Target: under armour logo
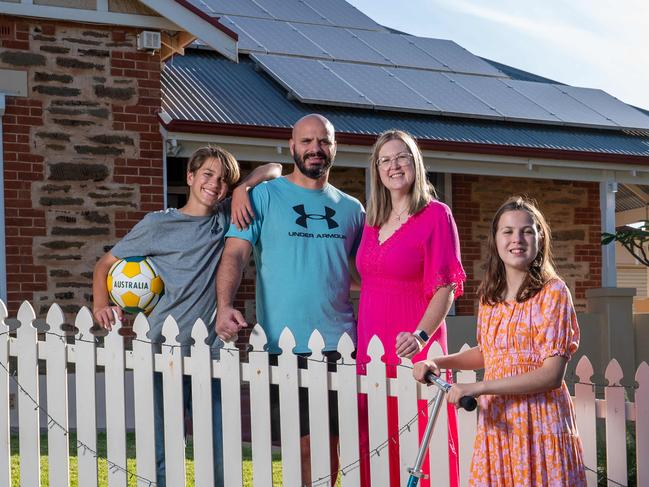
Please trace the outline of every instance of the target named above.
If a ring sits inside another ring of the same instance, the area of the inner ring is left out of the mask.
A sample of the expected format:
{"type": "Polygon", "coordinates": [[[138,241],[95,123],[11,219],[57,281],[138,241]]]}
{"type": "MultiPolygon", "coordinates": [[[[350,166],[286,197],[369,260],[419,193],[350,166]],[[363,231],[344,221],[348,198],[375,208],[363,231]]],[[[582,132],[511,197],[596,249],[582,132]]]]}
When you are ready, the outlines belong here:
{"type": "Polygon", "coordinates": [[[333,209],[326,206],[324,207],[325,215],[317,214],[307,214],[305,210],[304,205],[297,205],[292,208],[300,216],[296,219],[295,223],[303,227],[304,228],[308,228],[307,219],[320,220],[326,220],[328,225],[328,229],[333,229],[339,226],[337,222],[331,218],[337,213],[333,209]]]}

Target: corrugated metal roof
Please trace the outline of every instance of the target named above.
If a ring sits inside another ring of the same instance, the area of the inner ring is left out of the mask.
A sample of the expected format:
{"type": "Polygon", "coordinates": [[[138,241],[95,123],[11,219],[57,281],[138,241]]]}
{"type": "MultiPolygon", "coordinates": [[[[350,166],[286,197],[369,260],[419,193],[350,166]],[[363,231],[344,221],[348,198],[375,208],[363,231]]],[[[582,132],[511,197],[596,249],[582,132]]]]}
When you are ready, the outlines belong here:
{"type": "Polygon", "coordinates": [[[633,190],[626,185],[622,184],[618,186],[618,191],[615,196],[616,212],[640,208],[644,208],[648,205],[649,197],[649,186],[636,185],[633,190]],[[647,196],[642,197],[642,193],[647,196]]]}
{"type": "Polygon", "coordinates": [[[649,157],[649,134],[629,134],[620,132],[505,122],[472,120],[426,115],[392,113],[360,109],[312,106],[288,99],[285,91],[264,73],[256,71],[253,63],[243,56],[237,65],[211,52],[199,50],[187,50],[185,56],[176,56],[167,63],[162,73],[162,107],[172,120],[267,127],[289,128],[300,116],[317,111],[331,120],[338,133],[375,135],[389,128],[398,127],[408,131],[420,140],[459,142],[474,144],[488,144],[541,149],[576,151],[649,157]]]}

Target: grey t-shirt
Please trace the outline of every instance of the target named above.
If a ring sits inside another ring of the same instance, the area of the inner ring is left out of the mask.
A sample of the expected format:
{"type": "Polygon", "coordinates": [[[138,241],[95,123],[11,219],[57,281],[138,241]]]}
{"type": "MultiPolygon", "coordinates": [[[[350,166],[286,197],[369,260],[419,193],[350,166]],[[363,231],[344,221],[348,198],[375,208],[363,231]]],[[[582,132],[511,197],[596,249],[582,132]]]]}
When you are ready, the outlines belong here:
{"type": "Polygon", "coordinates": [[[164,294],[148,318],[151,328],[149,339],[155,342],[161,342],[163,322],[168,315],[172,315],[178,324],[180,332],[178,340],[182,344],[191,343],[191,331],[196,319],[201,318],[208,327],[208,343],[213,344],[216,338],[216,334],[213,317],[216,306],[215,285],[216,269],[224,248],[224,236],[230,224],[230,199],[226,199],[218,206],[214,214],[203,217],[189,216],[175,209],[149,213],[120,241],[114,246],[111,252],[117,258],[136,256],[148,256],[156,267],[164,282],[165,288],[164,294]]]}

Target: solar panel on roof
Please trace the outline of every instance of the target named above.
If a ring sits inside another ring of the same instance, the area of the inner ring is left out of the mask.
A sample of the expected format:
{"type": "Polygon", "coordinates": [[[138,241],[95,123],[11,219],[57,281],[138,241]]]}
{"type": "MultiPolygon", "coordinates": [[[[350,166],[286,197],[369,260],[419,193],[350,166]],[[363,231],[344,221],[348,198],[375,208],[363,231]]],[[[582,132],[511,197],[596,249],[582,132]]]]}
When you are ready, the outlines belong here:
{"type": "Polygon", "coordinates": [[[262,44],[251,37],[247,34],[228,16],[219,17],[219,22],[221,23],[238,34],[238,49],[240,52],[253,51],[260,51],[265,52],[265,48],[262,44]]]}
{"type": "Polygon", "coordinates": [[[323,61],[299,58],[290,58],[270,55],[252,54],[251,57],[292,94],[302,101],[313,103],[365,107],[369,108],[373,105],[364,95],[345,82],[330,69],[323,61]]]}
{"type": "Polygon", "coordinates": [[[616,105],[622,103],[612,97],[600,96],[596,91],[572,88],[569,93],[560,85],[417,69],[392,67],[335,61],[253,54],[253,58],[294,96],[303,102],[312,104],[337,105],[490,119],[612,128],[649,128],[649,118],[640,113],[633,120],[629,115],[624,126],[614,120],[612,115],[636,114],[616,105]],[[588,106],[588,97],[594,97],[593,108],[588,106]],[[597,112],[611,114],[610,120],[597,112]]]}
{"type": "Polygon", "coordinates": [[[490,64],[466,50],[454,42],[448,40],[427,38],[411,36],[409,37],[415,45],[437,60],[452,72],[480,74],[488,76],[500,76],[505,77],[505,75],[490,64]]]}
{"type": "Polygon", "coordinates": [[[237,27],[237,32],[242,31],[263,47],[265,51],[280,54],[286,54],[328,58],[329,56],[318,46],[313,43],[290,24],[286,22],[267,20],[251,19],[243,17],[229,18],[237,27]]]}
{"type": "Polygon", "coordinates": [[[561,91],[587,105],[597,112],[611,120],[618,125],[625,128],[638,128],[649,129],[649,118],[640,111],[620,101],[614,97],[601,90],[587,88],[583,88],[561,85],[556,88],[561,91]]]}
{"type": "Polygon", "coordinates": [[[274,0],[255,0],[255,2],[275,18],[287,21],[307,22],[320,24],[331,25],[327,19],[304,2],[300,1],[274,0]]]}
{"type": "Polygon", "coordinates": [[[436,107],[438,111],[450,115],[468,115],[498,118],[503,118],[500,114],[486,105],[443,73],[430,71],[400,68],[389,68],[388,70],[410,87],[418,92],[436,107]]]}
{"type": "Polygon", "coordinates": [[[447,68],[431,56],[424,51],[416,47],[412,41],[406,36],[385,32],[379,32],[363,30],[349,30],[355,35],[379,52],[387,59],[389,59],[389,63],[396,66],[413,67],[438,70],[447,70],[447,68]]]}
{"type": "Polygon", "coordinates": [[[390,63],[391,62],[348,30],[335,27],[330,27],[319,25],[295,24],[293,26],[316,44],[323,48],[333,59],[371,63],[382,64],[390,63]]]}
{"type": "Polygon", "coordinates": [[[195,4],[202,10],[210,14],[233,15],[248,16],[262,18],[272,18],[266,11],[260,8],[258,4],[251,0],[200,0],[195,4]]]}
{"type": "Polygon", "coordinates": [[[506,118],[513,120],[515,119],[526,120],[554,122],[561,122],[558,118],[554,116],[537,104],[533,102],[528,98],[522,95],[499,79],[495,78],[451,73],[446,75],[460,86],[470,92],[487,105],[492,107],[506,118]]]}
{"type": "Polygon", "coordinates": [[[576,124],[590,126],[616,126],[616,124],[607,119],[583,103],[570,96],[560,91],[559,86],[550,84],[512,80],[503,80],[503,82],[545,109],[565,123],[576,124]]]}
{"type": "Polygon", "coordinates": [[[344,0],[330,0],[323,2],[320,0],[301,0],[301,1],[326,18],[334,25],[342,27],[349,27],[362,29],[379,30],[385,30],[385,28],[375,22],[370,18],[344,0]]]}
{"type": "Polygon", "coordinates": [[[421,111],[435,111],[436,107],[432,105],[424,98],[414,91],[410,89],[383,67],[377,66],[335,62],[324,62],[335,73],[371,100],[375,108],[400,109],[407,109],[421,111]]]}

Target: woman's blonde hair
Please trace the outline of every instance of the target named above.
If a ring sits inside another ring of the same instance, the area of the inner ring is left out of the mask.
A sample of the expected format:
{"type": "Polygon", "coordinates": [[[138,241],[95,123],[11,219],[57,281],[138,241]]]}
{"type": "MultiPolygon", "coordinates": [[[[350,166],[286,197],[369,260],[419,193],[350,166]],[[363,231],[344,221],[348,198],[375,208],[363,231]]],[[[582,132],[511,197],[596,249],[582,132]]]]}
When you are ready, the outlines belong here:
{"type": "Polygon", "coordinates": [[[392,208],[389,190],[381,182],[377,163],[380,151],[384,144],[392,140],[400,140],[405,144],[413,159],[413,167],[415,176],[414,181],[409,193],[408,214],[415,214],[425,207],[431,200],[437,197],[434,187],[427,179],[422,154],[414,138],[403,130],[391,129],[380,134],[373,147],[370,159],[370,194],[367,209],[367,223],[371,226],[379,226],[388,221],[392,208]]]}
{"type": "Polygon", "coordinates": [[[534,200],[521,196],[512,196],[505,201],[496,212],[493,218],[487,244],[487,253],[486,270],[484,278],[478,289],[478,296],[482,304],[494,305],[503,301],[507,286],[506,281],[505,266],[498,253],[496,242],[496,235],[500,219],[504,213],[511,211],[525,211],[530,215],[539,233],[539,249],[536,256],[529,266],[527,274],[516,295],[516,302],[523,302],[533,297],[552,279],[558,277],[552,258],[550,227],[534,200]]]}

